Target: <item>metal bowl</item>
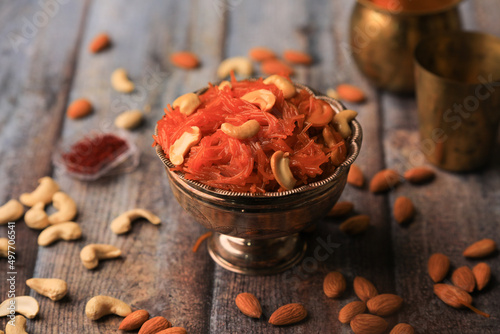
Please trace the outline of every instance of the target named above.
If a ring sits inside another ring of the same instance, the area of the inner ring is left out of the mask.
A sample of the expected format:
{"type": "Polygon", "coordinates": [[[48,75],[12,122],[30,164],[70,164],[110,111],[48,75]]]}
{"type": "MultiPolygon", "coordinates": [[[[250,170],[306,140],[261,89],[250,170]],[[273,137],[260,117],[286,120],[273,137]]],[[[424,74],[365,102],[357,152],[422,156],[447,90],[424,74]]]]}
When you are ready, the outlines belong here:
{"type": "MultiPolygon", "coordinates": [[[[246,274],[273,274],[287,269],[302,259],[306,246],[298,233],[312,223],[324,217],[340,196],[345,186],[350,166],[358,155],[362,140],[362,131],[359,123],[355,120],[351,122],[352,135],[347,143],[348,155],[346,159],[328,178],[287,191],[259,194],[227,191],[210,187],[199,182],[185,179],[183,173],[169,170],[174,166],[165,155],[160,145],[156,145],[156,153],[164,164],[173,194],[184,209],[198,222],[214,232],[208,243],[209,252],[215,261],[228,270],[246,274]]],[[[306,86],[295,84],[297,88],[307,90],[318,98],[328,102],[337,113],[346,108],[339,101],[316,93],[306,86]]],[[[194,93],[203,94],[207,87],[194,93]]]]}

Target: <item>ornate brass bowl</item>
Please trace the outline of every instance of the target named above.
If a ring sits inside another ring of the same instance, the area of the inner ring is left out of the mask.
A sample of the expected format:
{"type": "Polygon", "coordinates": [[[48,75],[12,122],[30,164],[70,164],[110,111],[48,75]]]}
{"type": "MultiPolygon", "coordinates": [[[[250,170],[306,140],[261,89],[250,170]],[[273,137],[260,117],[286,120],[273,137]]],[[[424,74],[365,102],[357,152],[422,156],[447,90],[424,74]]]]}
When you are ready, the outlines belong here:
{"type": "MultiPolygon", "coordinates": [[[[284,192],[268,192],[264,194],[233,192],[212,188],[199,182],[185,179],[182,173],[169,170],[174,166],[165,155],[160,145],[155,146],[157,154],[165,166],[171,189],[178,202],[196,221],[214,232],[208,243],[210,255],[221,266],[231,271],[246,274],[272,274],[288,269],[302,259],[306,246],[298,233],[311,223],[322,218],[337,201],[345,186],[350,166],[358,156],[362,140],[362,131],[358,122],[354,120],[350,123],[353,133],[347,143],[348,153],[346,160],[328,178],[284,192]]],[[[327,101],[337,113],[345,109],[339,101],[315,94],[317,98],[327,101]]],[[[305,89],[314,94],[308,87],[296,84],[296,88],[305,89]]],[[[206,88],[195,93],[202,94],[206,88]]]]}

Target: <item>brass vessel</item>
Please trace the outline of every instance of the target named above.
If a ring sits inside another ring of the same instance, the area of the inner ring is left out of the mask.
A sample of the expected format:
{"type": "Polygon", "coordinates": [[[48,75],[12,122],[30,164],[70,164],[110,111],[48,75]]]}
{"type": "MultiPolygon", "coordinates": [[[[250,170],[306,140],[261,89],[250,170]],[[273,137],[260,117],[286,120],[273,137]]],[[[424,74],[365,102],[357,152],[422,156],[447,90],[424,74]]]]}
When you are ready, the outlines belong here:
{"type": "Polygon", "coordinates": [[[457,6],[462,0],[358,0],[352,13],[350,24],[350,42],[352,56],[359,69],[369,80],[376,87],[398,93],[410,93],[414,92],[413,52],[416,45],[424,36],[437,34],[450,31],[456,31],[461,29],[461,21],[457,6]]]}

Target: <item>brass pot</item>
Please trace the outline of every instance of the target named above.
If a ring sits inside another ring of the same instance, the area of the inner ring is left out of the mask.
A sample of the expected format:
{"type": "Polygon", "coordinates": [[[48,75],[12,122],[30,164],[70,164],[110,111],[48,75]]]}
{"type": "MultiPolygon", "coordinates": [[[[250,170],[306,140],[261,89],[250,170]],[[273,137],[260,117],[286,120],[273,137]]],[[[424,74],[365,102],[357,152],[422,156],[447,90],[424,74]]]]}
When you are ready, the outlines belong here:
{"type": "Polygon", "coordinates": [[[425,36],[445,32],[461,30],[461,21],[457,6],[462,0],[418,0],[358,0],[352,13],[350,24],[350,35],[351,53],[359,69],[376,87],[399,93],[413,93],[414,87],[413,52],[418,42],[425,36]]]}

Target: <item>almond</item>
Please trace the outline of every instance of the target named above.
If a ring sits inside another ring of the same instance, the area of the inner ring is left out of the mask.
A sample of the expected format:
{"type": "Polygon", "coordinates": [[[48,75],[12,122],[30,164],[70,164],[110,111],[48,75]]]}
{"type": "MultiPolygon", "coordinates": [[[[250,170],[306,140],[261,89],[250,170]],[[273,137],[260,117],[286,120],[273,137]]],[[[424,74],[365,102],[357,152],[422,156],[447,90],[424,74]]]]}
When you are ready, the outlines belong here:
{"type": "Polygon", "coordinates": [[[171,323],[165,318],[161,316],[157,316],[146,321],[141,327],[139,331],[139,334],[152,334],[171,327],[171,323]]]}
{"type": "Polygon", "coordinates": [[[406,171],[404,174],[404,178],[411,183],[416,184],[420,184],[428,182],[435,178],[435,172],[431,168],[425,167],[416,167],[406,171]]]}
{"type": "Polygon", "coordinates": [[[462,267],[456,269],[453,273],[451,279],[454,285],[470,293],[474,291],[475,285],[475,279],[471,269],[466,266],[462,266],[462,267]]]}
{"type": "Polygon", "coordinates": [[[483,262],[482,263],[478,263],[472,270],[477,286],[477,290],[481,291],[488,283],[490,279],[491,275],[491,269],[489,265],[483,262]]]}
{"type": "Polygon", "coordinates": [[[269,75],[276,74],[288,77],[292,75],[293,75],[294,71],[290,66],[279,60],[275,59],[269,59],[271,60],[266,60],[262,62],[261,67],[261,71],[265,74],[269,75]]]}
{"type": "Polygon", "coordinates": [[[440,253],[435,253],[429,258],[428,265],[428,272],[432,280],[436,283],[442,281],[446,276],[449,270],[450,266],[450,262],[449,258],[445,255],[440,253]]]}
{"type": "Polygon", "coordinates": [[[187,69],[192,69],[198,67],[199,63],[199,59],[198,58],[194,53],[186,51],[181,51],[171,54],[170,59],[171,63],[176,66],[180,68],[187,69]]]}
{"type": "Polygon", "coordinates": [[[67,115],[69,118],[76,119],[84,117],[91,113],[93,109],[92,105],[87,99],[81,98],[83,99],[78,99],[72,102],[68,107],[67,111],[67,115]]]}
{"type": "Polygon", "coordinates": [[[446,304],[455,308],[467,307],[476,313],[481,315],[485,317],[489,317],[489,315],[477,309],[471,305],[472,301],[472,297],[465,291],[460,288],[447,284],[434,284],[434,293],[446,304]]]}
{"type": "Polygon", "coordinates": [[[187,334],[187,330],[181,327],[172,327],[167,329],[166,329],[156,333],[157,334],[187,334]]]}
{"type": "Polygon", "coordinates": [[[361,300],[365,302],[374,297],[378,295],[378,292],[374,285],[370,281],[365,278],[358,276],[356,276],[353,284],[355,293],[361,300]]]}
{"type": "Polygon", "coordinates": [[[292,304],[287,304],[279,308],[273,313],[269,319],[269,323],[279,326],[283,325],[287,325],[291,324],[296,323],[302,320],[307,316],[307,312],[303,305],[298,303],[290,303],[292,304]]]}
{"type": "Polygon", "coordinates": [[[240,293],[235,300],[236,305],[241,312],[246,315],[253,318],[260,318],[262,314],[262,309],[259,301],[253,294],[247,293],[240,293]]]}
{"type": "Polygon", "coordinates": [[[344,306],[340,311],[338,317],[339,321],[345,324],[350,322],[356,315],[361,314],[366,310],[366,306],[364,302],[360,301],[353,301],[344,306]]]}
{"type": "Polygon", "coordinates": [[[344,100],[348,102],[359,103],[364,101],[366,97],[363,91],[357,87],[353,85],[347,84],[341,84],[337,86],[337,92],[342,100],[344,100]]]}
{"type": "Polygon", "coordinates": [[[410,198],[403,196],[399,196],[396,200],[394,204],[393,213],[394,217],[397,222],[401,224],[406,223],[412,220],[415,214],[415,210],[414,206],[410,198]]]}
{"type": "Polygon", "coordinates": [[[481,240],[476,242],[467,247],[463,254],[465,257],[478,258],[485,257],[495,252],[496,248],[496,244],[494,240],[490,239],[483,239],[481,240]]]}
{"type": "Polygon", "coordinates": [[[332,208],[327,215],[329,217],[339,217],[344,216],[352,212],[354,208],[354,204],[351,202],[346,201],[342,201],[335,204],[332,208]]]}
{"type": "Polygon", "coordinates": [[[120,330],[129,331],[131,331],[139,328],[149,319],[149,315],[148,311],[144,310],[138,310],[131,313],[123,319],[119,327],[120,330]]]}
{"type": "Polygon", "coordinates": [[[341,273],[335,271],[327,274],[324,280],[323,285],[323,290],[327,297],[332,298],[336,298],[345,291],[346,287],[346,281],[344,277],[341,273]]]}
{"type": "Polygon", "coordinates": [[[365,180],[363,174],[361,170],[357,164],[352,164],[349,171],[347,179],[347,183],[359,188],[363,188],[365,180]]]}
{"type": "Polygon", "coordinates": [[[111,45],[111,41],[110,36],[105,33],[101,33],[94,37],[94,38],[89,45],[89,51],[93,53],[97,53],[105,49],[111,45]]]}
{"type": "Polygon", "coordinates": [[[393,294],[381,294],[372,298],[367,301],[367,307],[370,313],[381,316],[387,316],[392,314],[399,310],[402,306],[403,300],[400,296],[393,294]]]}
{"type": "Polygon", "coordinates": [[[283,58],[287,61],[293,64],[311,65],[312,61],[312,57],[308,54],[304,52],[293,50],[287,49],[289,50],[285,50],[283,54],[283,58]]]}
{"type": "Polygon", "coordinates": [[[355,235],[364,232],[370,225],[370,219],[368,215],[358,215],[350,218],[343,222],[339,227],[340,231],[341,231],[349,235],[355,235]]]}
{"type": "Polygon", "coordinates": [[[370,191],[374,193],[384,192],[389,190],[397,186],[400,182],[400,175],[395,171],[391,169],[385,169],[375,174],[370,183],[370,191]]]}
{"type": "Polygon", "coordinates": [[[350,323],[352,331],[356,334],[380,334],[384,333],[388,325],[386,321],[382,318],[378,316],[369,314],[359,314],[352,319],[350,323]]]}
{"type": "Polygon", "coordinates": [[[391,330],[390,334],[413,334],[415,333],[414,329],[411,325],[404,323],[399,323],[391,330]]]}
{"type": "Polygon", "coordinates": [[[249,50],[249,57],[253,60],[259,62],[261,62],[267,60],[276,58],[276,56],[274,52],[270,49],[265,47],[254,47],[249,50]]]}

